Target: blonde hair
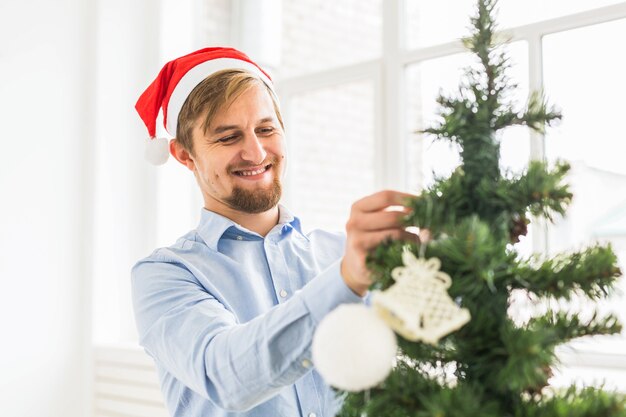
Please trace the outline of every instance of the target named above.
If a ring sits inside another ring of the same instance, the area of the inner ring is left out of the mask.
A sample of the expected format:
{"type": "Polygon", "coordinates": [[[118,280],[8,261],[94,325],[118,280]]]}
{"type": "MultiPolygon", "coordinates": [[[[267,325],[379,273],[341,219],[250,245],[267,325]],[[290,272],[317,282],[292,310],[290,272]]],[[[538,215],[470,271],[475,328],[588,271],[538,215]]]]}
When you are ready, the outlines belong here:
{"type": "Polygon", "coordinates": [[[241,69],[227,69],[216,72],[207,77],[193,89],[184,103],[179,114],[176,134],[176,138],[183,147],[193,155],[193,128],[198,119],[203,116],[202,129],[204,133],[208,130],[212,121],[216,114],[223,106],[228,105],[253,86],[261,86],[265,87],[272,100],[277,118],[282,128],[284,127],[277,99],[272,89],[256,75],[241,69]]]}

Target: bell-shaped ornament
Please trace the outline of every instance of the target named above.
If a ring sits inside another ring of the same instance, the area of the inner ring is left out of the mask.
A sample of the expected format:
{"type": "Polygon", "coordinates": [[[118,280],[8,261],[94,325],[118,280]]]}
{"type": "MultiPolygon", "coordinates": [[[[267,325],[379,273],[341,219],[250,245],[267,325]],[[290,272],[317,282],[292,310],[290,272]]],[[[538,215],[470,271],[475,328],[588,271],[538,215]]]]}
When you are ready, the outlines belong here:
{"type": "Polygon", "coordinates": [[[392,329],[405,338],[412,341],[421,341],[431,344],[437,344],[440,338],[458,329],[468,322],[471,317],[468,310],[460,307],[452,300],[447,291],[451,284],[451,277],[440,270],[441,263],[438,258],[422,259],[417,257],[407,249],[403,254],[403,266],[395,268],[392,273],[395,283],[386,290],[374,293],[372,303],[377,313],[392,329]]]}

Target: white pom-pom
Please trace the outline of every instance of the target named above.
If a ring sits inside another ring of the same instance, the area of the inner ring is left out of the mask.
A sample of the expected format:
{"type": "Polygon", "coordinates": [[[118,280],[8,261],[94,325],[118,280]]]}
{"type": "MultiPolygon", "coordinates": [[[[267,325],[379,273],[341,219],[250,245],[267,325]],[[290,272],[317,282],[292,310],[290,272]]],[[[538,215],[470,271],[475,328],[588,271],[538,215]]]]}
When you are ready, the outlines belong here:
{"type": "Polygon", "coordinates": [[[169,141],[165,138],[155,138],[151,139],[148,139],[145,149],[145,159],[149,162],[154,165],[161,165],[165,163],[168,159],[169,155],[169,141]]]}
{"type": "Polygon", "coordinates": [[[383,381],[391,371],[397,350],[397,344],[395,334],[377,314],[369,308],[361,304],[345,304],[338,307],[326,316],[319,325],[314,336],[312,347],[313,361],[317,370],[328,384],[340,389],[348,391],[361,391],[372,387],[383,381]]]}

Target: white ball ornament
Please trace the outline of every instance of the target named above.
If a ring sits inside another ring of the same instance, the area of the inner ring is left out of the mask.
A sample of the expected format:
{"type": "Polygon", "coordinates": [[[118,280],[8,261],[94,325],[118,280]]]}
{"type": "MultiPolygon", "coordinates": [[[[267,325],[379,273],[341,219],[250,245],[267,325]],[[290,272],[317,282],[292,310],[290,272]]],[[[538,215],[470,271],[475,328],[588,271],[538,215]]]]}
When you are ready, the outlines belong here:
{"type": "Polygon", "coordinates": [[[155,138],[151,139],[149,138],[147,143],[146,143],[144,156],[147,161],[154,165],[161,165],[165,163],[168,159],[169,155],[169,141],[165,138],[155,138]]]}
{"type": "Polygon", "coordinates": [[[327,383],[339,389],[355,392],[365,390],[378,384],[386,378],[391,371],[397,351],[397,341],[394,333],[380,317],[371,309],[362,304],[343,304],[327,315],[320,323],[314,335],[312,346],[313,361],[317,370],[327,383]]]}

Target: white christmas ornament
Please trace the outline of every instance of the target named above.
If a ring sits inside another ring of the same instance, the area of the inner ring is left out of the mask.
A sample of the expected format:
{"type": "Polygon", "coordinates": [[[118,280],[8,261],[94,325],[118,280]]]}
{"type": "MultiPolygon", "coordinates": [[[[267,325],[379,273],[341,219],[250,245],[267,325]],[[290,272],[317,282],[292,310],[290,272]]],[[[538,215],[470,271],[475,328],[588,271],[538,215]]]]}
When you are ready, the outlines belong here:
{"type": "Polygon", "coordinates": [[[469,311],[458,307],[448,294],[447,290],[451,284],[451,277],[440,270],[441,261],[437,258],[424,259],[416,257],[411,251],[405,250],[402,257],[405,266],[395,268],[392,273],[395,283],[385,291],[373,293],[372,302],[376,311],[390,327],[405,338],[412,341],[421,341],[435,345],[440,338],[460,328],[471,319],[469,311]]]}
{"type": "Polygon", "coordinates": [[[145,148],[144,156],[147,161],[154,165],[161,165],[165,163],[168,159],[169,155],[169,141],[165,138],[148,138],[145,148]]]}
{"type": "Polygon", "coordinates": [[[327,315],[318,326],[313,339],[312,349],[313,361],[317,370],[328,384],[340,389],[348,391],[361,391],[372,387],[383,381],[391,371],[397,351],[397,344],[395,334],[373,310],[361,304],[343,304],[327,315]]]}

